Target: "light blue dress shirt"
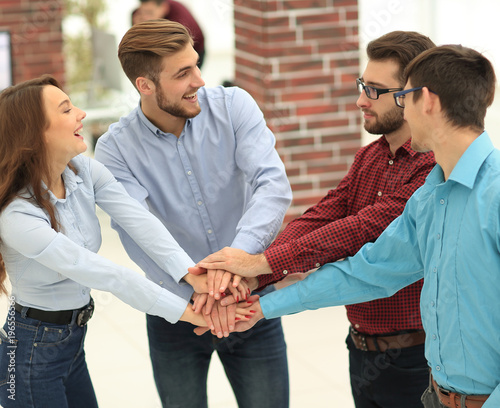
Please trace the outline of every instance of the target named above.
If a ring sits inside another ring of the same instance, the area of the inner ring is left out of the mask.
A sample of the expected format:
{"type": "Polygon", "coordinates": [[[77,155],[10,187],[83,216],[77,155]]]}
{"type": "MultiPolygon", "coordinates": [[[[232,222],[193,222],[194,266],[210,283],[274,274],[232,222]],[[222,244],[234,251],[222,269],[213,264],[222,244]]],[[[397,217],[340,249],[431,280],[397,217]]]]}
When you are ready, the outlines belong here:
{"type": "MultiPolygon", "coordinates": [[[[172,134],[162,132],[145,117],[140,106],[111,126],[108,132],[99,138],[95,152],[95,158],[105,164],[133,197],[138,200],[162,221],[180,245],[196,262],[226,246],[239,248],[251,253],[260,253],[270,244],[278,232],[292,197],[284,166],[275,149],[275,137],[266,125],[261,111],[248,93],[238,88],[202,88],[197,91],[201,112],[195,117],[188,120],[179,138],[172,134]]],[[[192,288],[180,287],[167,275],[121,230],[117,228],[128,254],[145,272],[150,279],[187,299],[192,295],[192,288]]]]}
{"type": "Polygon", "coordinates": [[[500,152],[494,148],[485,131],[469,146],[446,181],[439,164],[432,170],[423,186],[410,198],[402,215],[394,221],[374,243],[366,244],[355,256],[344,261],[325,265],[302,282],[262,297],[261,304],[265,317],[270,318],[322,307],[357,303],[390,296],[400,289],[424,277],[424,284],[421,296],[421,314],[426,335],[425,354],[436,382],[443,388],[464,394],[492,394],[483,408],[500,408],[500,156],[500,152]]]}
{"type": "MultiPolygon", "coordinates": [[[[178,320],[187,307],[186,300],[161,288],[137,272],[116,264],[96,254],[101,244],[101,230],[95,211],[96,203],[127,231],[158,265],[177,282],[187,273],[187,267],[195,265],[159,221],[128,195],[123,187],[101,163],[81,155],[74,158],[71,162],[79,172],[77,176],[68,166],[63,173],[66,195],[66,199],[58,199],[50,192],[51,201],[55,206],[62,227],[60,233],[51,228],[49,215],[30,199],[17,198],[4,209],[0,216],[0,248],[12,286],[12,294],[20,305],[46,310],[67,310],[80,308],[90,301],[90,288],[111,292],[126,303],[143,312],[163,317],[173,323],[178,320]]],[[[26,190],[21,196],[28,198],[29,194],[26,190]]]]}

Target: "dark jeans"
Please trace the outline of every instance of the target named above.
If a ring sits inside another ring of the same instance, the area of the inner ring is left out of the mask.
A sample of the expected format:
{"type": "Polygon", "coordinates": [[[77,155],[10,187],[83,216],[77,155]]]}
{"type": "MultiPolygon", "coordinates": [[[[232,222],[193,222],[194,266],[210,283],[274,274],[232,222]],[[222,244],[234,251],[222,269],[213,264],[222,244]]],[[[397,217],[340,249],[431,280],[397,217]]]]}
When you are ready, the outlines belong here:
{"type": "Polygon", "coordinates": [[[287,408],[289,404],[289,387],[286,348],[280,319],[264,320],[247,332],[231,334],[229,338],[219,339],[208,332],[201,336],[193,334],[194,325],[183,322],[179,322],[173,325],[158,317],[147,315],[147,325],[151,358],[156,385],[164,408],[207,408],[207,376],[212,352],[217,351],[237,400],[239,408],[287,408]]]}
{"type": "Polygon", "coordinates": [[[421,396],[429,384],[429,369],[424,354],[424,344],[400,349],[390,349],[383,353],[379,352],[363,351],[356,348],[349,334],[346,341],[349,351],[350,372],[351,388],[356,408],[422,408],[421,396]]]}
{"type": "MultiPolygon", "coordinates": [[[[425,408],[445,408],[445,406],[441,404],[438,398],[437,394],[431,384],[430,384],[423,394],[421,398],[422,403],[423,403],[425,408]]],[[[465,405],[462,406],[465,408],[465,405]]]]}
{"type": "Polygon", "coordinates": [[[56,325],[29,318],[10,308],[4,330],[8,333],[9,339],[0,343],[0,406],[10,408],[97,408],[97,402],[87,367],[83,347],[87,326],[80,327],[75,324],[76,312],[70,325],[56,325]]]}

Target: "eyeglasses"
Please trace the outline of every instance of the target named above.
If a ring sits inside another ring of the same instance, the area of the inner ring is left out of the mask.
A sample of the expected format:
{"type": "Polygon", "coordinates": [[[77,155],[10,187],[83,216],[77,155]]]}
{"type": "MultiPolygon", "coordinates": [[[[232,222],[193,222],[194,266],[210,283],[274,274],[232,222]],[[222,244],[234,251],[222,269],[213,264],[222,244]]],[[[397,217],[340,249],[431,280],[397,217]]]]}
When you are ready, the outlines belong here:
{"type": "Polygon", "coordinates": [[[369,99],[376,100],[378,99],[380,95],[391,92],[400,91],[404,88],[391,88],[383,89],[365,85],[361,78],[357,78],[359,79],[356,79],[356,83],[358,90],[361,94],[364,89],[366,95],[369,99]]]}
{"type": "MultiPolygon", "coordinates": [[[[406,94],[419,90],[420,90],[424,87],[423,86],[419,87],[412,88],[398,92],[393,95],[397,106],[403,108],[405,107],[405,100],[406,94]]],[[[435,94],[435,92],[434,92],[429,89],[429,91],[435,94]]]]}

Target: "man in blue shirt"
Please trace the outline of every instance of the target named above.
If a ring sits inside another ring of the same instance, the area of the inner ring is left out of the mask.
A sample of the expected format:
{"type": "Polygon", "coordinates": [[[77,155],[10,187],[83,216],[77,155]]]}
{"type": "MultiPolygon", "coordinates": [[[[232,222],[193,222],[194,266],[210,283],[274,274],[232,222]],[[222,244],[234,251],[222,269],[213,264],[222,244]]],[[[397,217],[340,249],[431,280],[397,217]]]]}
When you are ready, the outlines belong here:
{"type": "MultiPolygon", "coordinates": [[[[187,30],[180,24],[165,19],[140,23],[130,28],[121,41],[118,54],[124,71],[141,95],[139,106],[112,126],[97,142],[95,157],[107,166],[128,191],[162,221],[176,240],[195,262],[226,246],[239,248],[251,253],[260,253],[269,245],[278,232],[291,199],[291,191],[283,165],[274,147],[276,139],[266,125],[262,113],[249,94],[238,88],[205,88],[197,66],[198,58],[187,30]]],[[[280,319],[269,320],[251,332],[219,339],[208,333],[201,337],[196,336],[191,325],[178,323],[173,325],[162,319],[147,315],[147,321],[150,352],[157,388],[164,407],[207,407],[206,383],[209,363],[213,350],[217,351],[233,388],[239,407],[288,407],[288,373],[285,344],[280,319]]],[[[124,231],[117,228],[128,254],[154,282],[189,300],[193,294],[192,286],[179,285],[155,265],[124,231]]]]}
{"type": "MultiPolygon", "coordinates": [[[[340,262],[325,265],[302,282],[267,295],[250,307],[257,311],[256,318],[270,318],[322,307],[356,303],[390,296],[400,289],[422,278],[424,282],[421,297],[421,316],[426,335],[425,352],[432,376],[432,383],[422,397],[425,407],[473,407],[496,408],[500,406],[500,273],[500,151],[494,148],[484,128],[486,109],[493,101],[496,79],[491,63],[478,52],[461,46],[441,46],[424,52],[410,63],[406,71],[406,88],[394,94],[397,105],[403,108],[412,133],[412,148],[418,151],[434,151],[437,164],[424,184],[409,200],[402,215],[395,220],[374,243],[368,243],[353,257],[340,262]]],[[[238,323],[237,330],[247,329],[249,323],[238,323]]]]}

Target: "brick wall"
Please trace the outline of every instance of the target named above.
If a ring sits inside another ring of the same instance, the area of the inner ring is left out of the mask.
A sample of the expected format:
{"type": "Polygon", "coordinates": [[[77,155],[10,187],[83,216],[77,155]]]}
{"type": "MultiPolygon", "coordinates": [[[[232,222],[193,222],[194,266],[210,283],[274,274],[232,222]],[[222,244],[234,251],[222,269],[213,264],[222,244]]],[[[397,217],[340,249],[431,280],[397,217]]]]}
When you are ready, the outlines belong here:
{"type": "Polygon", "coordinates": [[[63,0],[0,0],[0,30],[10,30],[11,38],[13,65],[13,81],[16,83],[48,73],[53,75],[64,84],[64,68],[62,24],[63,0]]]}
{"type": "Polygon", "coordinates": [[[358,16],[358,0],[234,0],[235,42],[236,69],[235,82],[250,93],[260,105],[269,126],[276,135],[278,151],[284,161],[293,191],[294,199],[285,219],[285,223],[296,217],[326,194],[329,189],[334,188],[345,174],[361,144],[360,124],[361,117],[355,104],[358,94],[354,84],[359,72],[358,16]]]}

